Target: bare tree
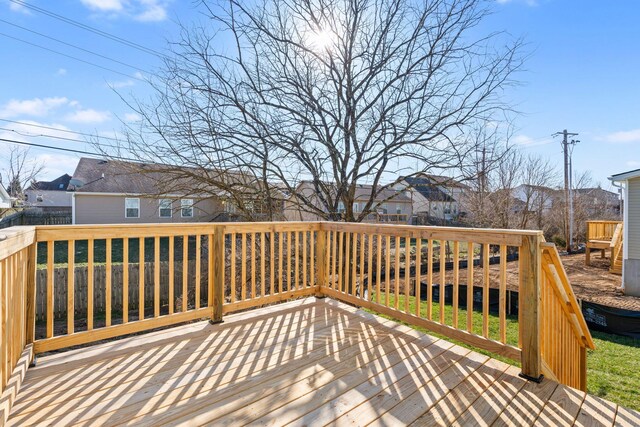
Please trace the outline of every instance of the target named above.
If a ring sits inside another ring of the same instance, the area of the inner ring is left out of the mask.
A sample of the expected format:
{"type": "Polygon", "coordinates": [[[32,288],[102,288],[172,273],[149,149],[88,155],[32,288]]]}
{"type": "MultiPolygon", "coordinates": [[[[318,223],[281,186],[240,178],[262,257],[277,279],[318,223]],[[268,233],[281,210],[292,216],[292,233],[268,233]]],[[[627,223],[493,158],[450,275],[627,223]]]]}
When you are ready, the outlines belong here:
{"type": "Polygon", "coordinates": [[[474,148],[469,155],[463,170],[463,176],[469,187],[464,194],[462,202],[462,209],[467,215],[466,221],[477,227],[490,227],[495,225],[495,212],[494,205],[497,197],[491,193],[498,189],[496,179],[497,171],[506,164],[510,164],[510,158],[514,155],[513,148],[509,142],[513,129],[509,121],[504,121],[502,125],[492,122],[482,123],[468,134],[474,148]]]}
{"type": "Polygon", "coordinates": [[[173,58],[166,61],[162,74],[150,82],[156,94],[152,99],[127,101],[142,119],[134,126],[128,126],[128,145],[121,148],[145,162],[193,167],[203,186],[221,191],[250,217],[254,198],[260,196],[270,218],[285,197],[303,211],[331,220],[359,221],[378,208],[380,192],[398,183],[400,174],[409,176],[434,169],[459,168],[475,147],[462,137],[471,124],[490,119],[494,113],[506,109],[500,95],[521,65],[520,42],[497,32],[479,36],[478,24],[487,16],[491,2],[480,0],[436,0],[427,2],[398,0],[265,0],[249,3],[238,0],[222,0],[215,2],[201,1],[207,24],[183,29],[181,40],[173,45],[173,58]],[[358,183],[372,184],[372,193],[358,213],[352,208],[358,183]],[[311,183],[313,194],[297,191],[301,182],[311,183]],[[229,171],[238,173],[229,179],[229,171]]]}
{"type": "Polygon", "coordinates": [[[24,200],[24,191],[32,182],[36,180],[38,175],[42,172],[44,166],[41,162],[37,162],[30,154],[30,149],[14,146],[8,148],[8,157],[4,166],[4,170],[0,171],[0,185],[4,185],[10,196],[19,200],[24,200]]]}
{"type": "Polygon", "coordinates": [[[535,220],[534,227],[544,231],[546,226],[545,215],[552,209],[552,205],[554,194],[554,189],[558,183],[558,174],[549,159],[530,154],[522,159],[520,167],[521,172],[522,196],[523,205],[518,228],[523,229],[530,228],[531,222],[535,220]]]}

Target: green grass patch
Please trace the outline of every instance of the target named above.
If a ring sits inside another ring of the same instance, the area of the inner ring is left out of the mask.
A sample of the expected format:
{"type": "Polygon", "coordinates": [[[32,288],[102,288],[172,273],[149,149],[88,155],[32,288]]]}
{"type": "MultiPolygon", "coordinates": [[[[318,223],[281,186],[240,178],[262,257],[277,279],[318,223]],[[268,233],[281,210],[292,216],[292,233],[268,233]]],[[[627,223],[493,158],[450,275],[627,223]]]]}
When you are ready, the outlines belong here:
{"type": "Polygon", "coordinates": [[[629,408],[640,411],[640,340],[593,331],[592,335],[597,349],[588,351],[587,360],[588,369],[587,375],[588,392],[629,408]]]}
{"type": "MultiPolygon", "coordinates": [[[[56,241],[54,245],[54,264],[58,267],[68,265],[68,241],[56,241]]],[[[74,250],[74,263],[79,266],[88,263],[88,252],[89,244],[88,240],[76,240],[74,250]]],[[[106,263],[106,239],[97,239],[93,241],[94,249],[94,264],[98,265],[106,263]]],[[[112,239],[111,257],[112,263],[118,264],[123,262],[124,239],[112,239]]],[[[129,238],[128,243],[129,255],[127,260],[131,263],[138,263],[140,256],[140,247],[139,238],[129,238]]],[[[155,255],[155,238],[144,238],[144,262],[153,262],[155,255]]],[[[37,262],[39,268],[45,267],[47,262],[47,242],[39,242],[37,249],[37,262]]],[[[159,237],[160,261],[169,261],[169,237],[159,237]]],[[[174,259],[182,262],[183,246],[183,238],[179,236],[174,238],[174,259]]],[[[195,237],[190,236],[188,240],[188,259],[195,259],[195,237]]]]}
{"type": "MultiPolygon", "coordinates": [[[[592,335],[596,346],[596,350],[589,350],[587,354],[587,392],[634,410],[640,411],[640,340],[593,331],[592,335]]],[[[518,362],[474,347],[423,328],[406,324],[415,329],[446,340],[519,367],[518,362]]],[[[518,346],[518,321],[517,316],[507,316],[507,344],[518,346]]],[[[499,339],[499,317],[495,314],[489,314],[489,336],[493,339],[499,339]]],[[[472,315],[473,319],[473,331],[477,334],[482,334],[482,312],[474,310],[472,315]]],[[[466,331],[467,311],[460,306],[458,327],[466,331]]],[[[432,319],[436,321],[440,319],[440,302],[432,302],[432,319]]],[[[445,305],[445,324],[452,325],[453,311],[451,305],[445,305]]],[[[416,297],[409,296],[409,311],[415,314],[416,302],[416,297]]],[[[426,318],[428,305],[427,301],[420,301],[421,316],[426,318]]],[[[403,310],[405,306],[405,296],[401,295],[398,301],[399,308],[403,310]]],[[[390,307],[394,306],[395,300],[394,295],[390,295],[389,300],[390,307]]],[[[384,304],[384,294],[380,294],[380,302],[384,304]]],[[[392,317],[376,313],[382,317],[392,319],[392,317]]],[[[375,302],[375,294],[371,298],[375,302]]]]}

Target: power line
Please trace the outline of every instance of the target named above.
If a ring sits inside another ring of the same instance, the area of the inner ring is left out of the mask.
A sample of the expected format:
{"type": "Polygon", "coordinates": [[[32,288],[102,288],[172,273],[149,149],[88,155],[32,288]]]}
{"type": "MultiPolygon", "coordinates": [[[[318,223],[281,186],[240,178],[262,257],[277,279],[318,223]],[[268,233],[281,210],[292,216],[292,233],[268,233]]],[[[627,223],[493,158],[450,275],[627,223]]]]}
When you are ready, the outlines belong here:
{"type": "MultiPolygon", "coordinates": [[[[88,143],[92,143],[97,146],[115,149],[119,149],[120,147],[103,143],[97,142],[93,142],[85,141],[77,139],[65,137],[45,134],[31,134],[23,133],[14,129],[0,127],[0,129],[5,131],[12,132],[25,137],[29,137],[33,138],[38,137],[48,138],[65,141],[71,142],[88,143]]],[[[95,137],[99,139],[96,135],[95,137]]]]}
{"type": "Polygon", "coordinates": [[[160,52],[131,41],[125,39],[115,35],[98,29],[58,14],[37,6],[31,4],[21,0],[9,0],[12,2],[19,5],[34,11],[48,16],[66,23],[109,39],[127,46],[161,58],[168,58],[167,56],[160,52]]]}
{"type": "Polygon", "coordinates": [[[7,24],[23,30],[54,41],[56,42],[93,55],[119,64],[128,67],[146,74],[151,74],[146,71],[140,68],[121,61],[101,54],[81,47],[64,41],[56,38],[25,27],[19,25],[3,19],[0,19],[0,22],[3,22],[7,24]]]}
{"type": "MultiPolygon", "coordinates": [[[[118,142],[122,141],[117,138],[105,136],[100,136],[93,134],[85,133],[77,131],[56,128],[54,127],[24,122],[6,119],[0,118],[0,121],[10,123],[18,124],[32,127],[39,128],[72,134],[80,135],[89,137],[96,138],[111,140],[118,142]]],[[[17,133],[19,132],[17,130],[9,129],[17,133]]]]}
{"type": "Polygon", "coordinates": [[[63,56],[101,69],[124,76],[144,82],[146,82],[146,80],[106,67],[99,65],[89,61],[84,60],[80,58],[57,51],[38,44],[34,43],[0,32],[0,36],[1,36],[21,42],[41,49],[63,56]]]}
{"type": "MultiPolygon", "coordinates": [[[[59,147],[50,146],[42,144],[31,143],[27,142],[4,138],[0,138],[0,142],[4,142],[8,143],[21,145],[39,148],[61,151],[100,157],[104,158],[106,156],[103,154],[81,150],[59,147]]],[[[136,162],[139,162],[139,160],[123,157],[110,155],[107,157],[111,158],[136,162]]]]}

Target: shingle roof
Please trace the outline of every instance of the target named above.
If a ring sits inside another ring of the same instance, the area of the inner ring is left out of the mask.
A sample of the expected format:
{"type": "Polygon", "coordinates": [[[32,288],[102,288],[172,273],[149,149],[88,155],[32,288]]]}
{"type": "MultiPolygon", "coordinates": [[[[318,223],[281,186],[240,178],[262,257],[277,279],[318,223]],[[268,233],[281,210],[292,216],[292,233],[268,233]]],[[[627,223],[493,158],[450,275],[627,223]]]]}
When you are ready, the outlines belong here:
{"type": "MultiPolygon", "coordinates": [[[[384,201],[386,200],[396,202],[403,202],[410,203],[411,199],[403,192],[388,187],[383,189],[378,188],[376,195],[375,201],[384,201]]],[[[373,186],[369,185],[359,184],[356,188],[355,196],[355,200],[368,199],[371,195],[373,190],[373,186]]]]}
{"type": "Polygon", "coordinates": [[[33,183],[29,186],[28,190],[56,191],[67,191],[68,186],[71,179],[71,175],[65,174],[51,181],[40,181],[33,183]]]}
{"type": "Polygon", "coordinates": [[[73,181],[69,189],[79,193],[87,192],[110,193],[139,194],[147,194],[151,195],[166,194],[194,195],[216,191],[212,188],[204,188],[202,180],[195,179],[199,171],[193,168],[164,165],[139,163],[88,158],[81,158],[72,177],[73,181]],[[82,185],[74,185],[78,180],[82,185]]]}
{"type": "Polygon", "coordinates": [[[455,201],[452,197],[440,190],[436,184],[426,178],[414,177],[407,177],[403,179],[409,186],[417,191],[421,195],[428,200],[432,201],[447,202],[453,202],[455,201]]]}

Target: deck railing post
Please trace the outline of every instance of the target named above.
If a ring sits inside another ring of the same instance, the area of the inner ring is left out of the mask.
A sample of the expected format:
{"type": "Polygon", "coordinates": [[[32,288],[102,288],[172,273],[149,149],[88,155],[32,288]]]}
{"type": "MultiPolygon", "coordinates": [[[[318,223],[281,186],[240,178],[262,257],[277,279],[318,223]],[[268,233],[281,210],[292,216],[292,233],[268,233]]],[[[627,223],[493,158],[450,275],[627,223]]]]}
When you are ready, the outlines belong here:
{"type": "Polygon", "coordinates": [[[225,246],[225,234],[223,225],[214,225],[213,246],[213,279],[209,284],[209,291],[213,296],[212,312],[210,322],[213,323],[222,323],[222,314],[224,296],[224,292],[225,246]]]}
{"type": "Polygon", "coordinates": [[[522,347],[521,365],[522,369],[521,376],[539,383],[542,379],[541,330],[540,324],[541,312],[541,283],[542,279],[541,252],[542,234],[538,235],[527,235],[523,236],[519,252],[520,275],[519,306],[520,319],[519,328],[522,347]]]}
{"type": "Polygon", "coordinates": [[[35,336],[36,292],[36,266],[37,262],[36,255],[36,249],[37,243],[33,243],[29,247],[27,251],[26,286],[26,323],[25,321],[26,344],[30,344],[34,342],[35,336]]]}
{"type": "Polygon", "coordinates": [[[326,278],[327,236],[327,230],[323,229],[322,225],[321,223],[317,233],[315,244],[315,257],[316,255],[315,264],[317,266],[316,283],[316,297],[323,297],[324,295],[323,289],[326,285],[326,278]]]}

